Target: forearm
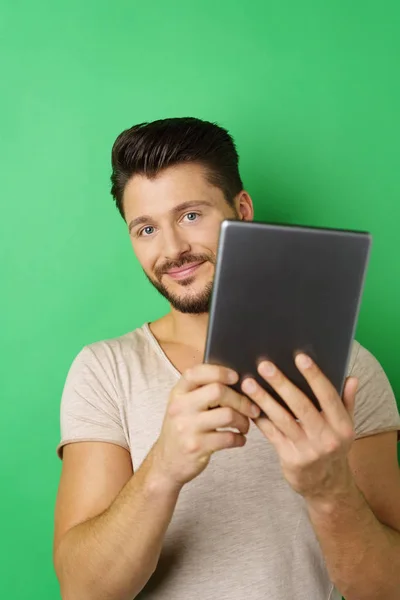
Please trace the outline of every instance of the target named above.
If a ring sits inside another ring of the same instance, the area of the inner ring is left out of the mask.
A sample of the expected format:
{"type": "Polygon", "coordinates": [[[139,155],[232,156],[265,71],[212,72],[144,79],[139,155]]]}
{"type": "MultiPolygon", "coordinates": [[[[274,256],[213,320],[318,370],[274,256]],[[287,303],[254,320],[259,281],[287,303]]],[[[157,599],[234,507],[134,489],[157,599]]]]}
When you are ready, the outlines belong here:
{"type": "Polygon", "coordinates": [[[144,586],[156,568],[165,534],[173,514],[179,494],[179,490],[171,488],[156,475],[152,467],[152,452],[122,490],[110,507],[100,515],[76,526],[67,532],[61,541],[55,555],[55,565],[60,585],[63,600],[132,600],[144,586]]]}
{"type": "Polygon", "coordinates": [[[376,600],[381,598],[387,600],[398,600],[400,587],[400,533],[381,523],[375,516],[354,481],[352,479],[347,493],[341,497],[324,502],[307,502],[309,515],[321,547],[331,579],[339,590],[347,600],[376,600]]]}

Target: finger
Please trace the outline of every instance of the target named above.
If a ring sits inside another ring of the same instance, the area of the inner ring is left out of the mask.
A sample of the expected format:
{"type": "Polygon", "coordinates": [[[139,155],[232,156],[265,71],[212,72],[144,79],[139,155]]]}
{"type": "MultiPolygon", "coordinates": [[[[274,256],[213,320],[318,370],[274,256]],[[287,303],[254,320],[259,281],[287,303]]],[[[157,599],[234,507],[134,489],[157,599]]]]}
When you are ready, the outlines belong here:
{"type": "Polygon", "coordinates": [[[232,448],[239,447],[243,447],[247,441],[245,436],[242,434],[229,431],[224,432],[211,432],[205,435],[205,450],[210,454],[219,450],[232,448]]]}
{"type": "Polygon", "coordinates": [[[231,385],[237,382],[239,377],[237,373],[233,370],[219,365],[204,364],[200,364],[184,371],[176,386],[177,393],[187,393],[201,386],[211,383],[217,382],[228,385],[231,385]]]}
{"type": "Polygon", "coordinates": [[[198,425],[200,431],[211,431],[218,428],[229,427],[237,429],[244,435],[248,432],[250,424],[249,418],[239,413],[230,407],[225,406],[211,411],[204,411],[199,414],[198,425]]]}
{"type": "Polygon", "coordinates": [[[225,407],[230,407],[245,416],[251,418],[257,418],[260,414],[260,409],[248,398],[238,393],[234,390],[219,382],[215,382],[203,386],[191,392],[190,397],[190,404],[198,410],[206,410],[210,408],[225,407]]]}
{"type": "Polygon", "coordinates": [[[335,423],[337,424],[347,417],[347,412],[341,399],[336,389],[330,381],[322,372],[313,360],[306,355],[299,353],[295,359],[295,364],[306,380],[317,398],[322,409],[327,419],[331,424],[335,423]]]}
{"type": "Polygon", "coordinates": [[[318,431],[322,425],[322,418],[318,410],[307,396],[295,385],[274,365],[267,361],[263,361],[258,368],[259,373],[280,396],[293,412],[302,424],[303,428],[309,431],[318,431]]]}
{"type": "Polygon", "coordinates": [[[350,416],[353,422],[354,420],[354,413],[356,397],[357,390],[359,382],[358,378],[354,377],[346,378],[346,382],[344,387],[343,396],[343,401],[350,416]]]}
{"type": "Polygon", "coordinates": [[[287,443],[287,438],[268,418],[264,417],[259,418],[254,420],[255,424],[265,436],[275,447],[278,452],[284,448],[285,443],[287,443]]]}
{"type": "Polygon", "coordinates": [[[268,417],[269,421],[281,432],[286,436],[295,442],[305,437],[305,432],[288,411],[282,406],[265,390],[252,378],[246,378],[242,384],[242,389],[262,410],[268,417]]]}

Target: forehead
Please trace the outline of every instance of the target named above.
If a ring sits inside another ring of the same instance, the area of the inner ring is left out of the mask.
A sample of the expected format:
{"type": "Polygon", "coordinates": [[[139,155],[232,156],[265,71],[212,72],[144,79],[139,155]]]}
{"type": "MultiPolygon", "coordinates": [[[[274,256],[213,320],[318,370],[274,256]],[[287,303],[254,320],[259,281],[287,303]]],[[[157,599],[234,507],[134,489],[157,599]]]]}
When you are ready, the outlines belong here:
{"type": "Polygon", "coordinates": [[[148,178],[144,175],[135,175],[128,182],[124,191],[123,202],[125,215],[127,220],[145,213],[160,216],[171,211],[176,206],[185,202],[207,200],[218,205],[225,202],[223,192],[218,188],[210,184],[207,179],[205,168],[197,164],[182,164],[167,168],[152,179],[148,178]]]}

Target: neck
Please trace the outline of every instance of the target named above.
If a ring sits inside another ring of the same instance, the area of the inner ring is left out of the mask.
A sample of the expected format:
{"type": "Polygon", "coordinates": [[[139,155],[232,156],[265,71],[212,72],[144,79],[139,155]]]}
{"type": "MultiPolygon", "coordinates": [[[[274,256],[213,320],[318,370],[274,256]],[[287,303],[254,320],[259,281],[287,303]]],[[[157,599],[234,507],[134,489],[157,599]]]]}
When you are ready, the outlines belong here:
{"type": "Polygon", "coordinates": [[[209,316],[208,313],[200,314],[183,314],[172,309],[163,319],[169,338],[176,343],[180,343],[189,345],[199,350],[202,354],[205,349],[208,321],[209,316]]]}

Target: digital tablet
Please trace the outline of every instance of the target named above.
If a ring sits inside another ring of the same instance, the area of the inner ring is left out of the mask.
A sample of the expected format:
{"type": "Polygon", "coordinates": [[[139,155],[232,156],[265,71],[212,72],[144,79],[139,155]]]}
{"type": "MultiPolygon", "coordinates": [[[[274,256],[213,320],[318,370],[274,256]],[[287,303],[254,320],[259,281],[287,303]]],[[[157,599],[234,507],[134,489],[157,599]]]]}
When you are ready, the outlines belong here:
{"type": "Polygon", "coordinates": [[[242,393],[240,384],[247,375],[253,377],[281,404],[292,413],[283,400],[257,372],[258,363],[264,359],[270,360],[298,387],[307,395],[317,408],[321,410],[318,400],[294,363],[294,356],[301,351],[309,355],[321,369],[342,397],[361,301],[373,236],[369,232],[233,220],[224,220],[221,226],[211,300],[204,362],[226,366],[236,370],[240,376],[239,382],[231,387],[242,393]]]}

